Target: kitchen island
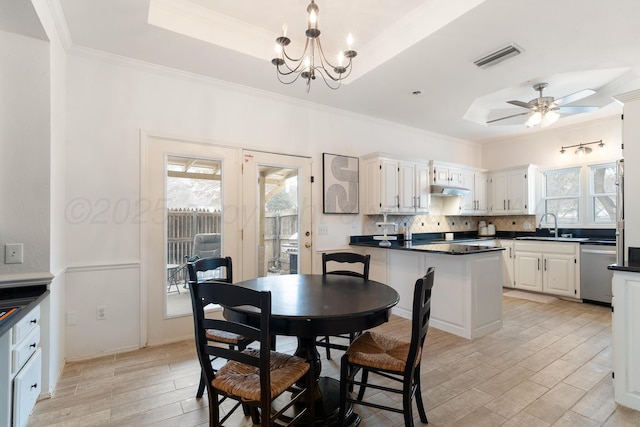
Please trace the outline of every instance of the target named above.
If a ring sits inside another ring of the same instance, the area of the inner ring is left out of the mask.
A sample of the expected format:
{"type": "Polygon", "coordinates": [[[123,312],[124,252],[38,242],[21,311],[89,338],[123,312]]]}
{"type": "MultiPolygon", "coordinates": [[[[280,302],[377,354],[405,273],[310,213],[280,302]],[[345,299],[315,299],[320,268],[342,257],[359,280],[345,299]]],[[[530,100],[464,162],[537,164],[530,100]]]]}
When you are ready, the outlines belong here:
{"type": "Polygon", "coordinates": [[[363,253],[371,255],[371,279],[388,284],[400,294],[400,301],[392,312],[402,317],[411,318],[411,306],[415,281],[426,273],[428,267],[435,266],[435,279],[432,295],[430,326],[468,339],[477,338],[502,327],[502,280],[501,251],[505,249],[495,245],[495,241],[489,240],[464,241],[458,242],[425,240],[408,242],[394,240],[389,247],[380,247],[378,241],[357,236],[351,239],[351,246],[360,248],[363,253]]]}

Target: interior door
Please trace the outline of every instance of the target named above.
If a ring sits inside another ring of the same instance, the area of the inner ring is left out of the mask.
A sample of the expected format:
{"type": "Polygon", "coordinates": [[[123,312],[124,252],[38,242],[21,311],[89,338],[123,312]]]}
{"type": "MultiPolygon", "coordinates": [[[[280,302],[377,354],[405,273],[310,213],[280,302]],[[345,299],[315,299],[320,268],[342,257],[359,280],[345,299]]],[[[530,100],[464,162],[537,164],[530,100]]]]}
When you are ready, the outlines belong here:
{"type": "Polygon", "coordinates": [[[242,184],[242,257],[242,280],[271,275],[303,273],[311,273],[311,229],[311,158],[252,151],[243,151],[242,184]]]}
{"type": "Polygon", "coordinates": [[[142,198],[141,207],[141,344],[159,344],[193,336],[193,324],[189,291],[186,285],[186,257],[192,257],[196,248],[195,235],[214,237],[214,248],[211,256],[230,256],[235,261],[240,261],[240,223],[238,211],[240,204],[240,150],[215,146],[210,144],[144,135],[142,139],[142,198]],[[178,180],[178,189],[172,189],[172,180],[178,180]]]}

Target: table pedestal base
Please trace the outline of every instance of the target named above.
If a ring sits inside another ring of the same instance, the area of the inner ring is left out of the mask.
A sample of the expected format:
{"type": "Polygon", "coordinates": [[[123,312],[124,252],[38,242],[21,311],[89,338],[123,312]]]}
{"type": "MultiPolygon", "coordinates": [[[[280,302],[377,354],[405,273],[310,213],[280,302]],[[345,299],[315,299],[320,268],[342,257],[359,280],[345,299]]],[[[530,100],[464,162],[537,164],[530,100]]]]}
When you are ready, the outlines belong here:
{"type": "MultiPolygon", "coordinates": [[[[338,380],[328,377],[319,377],[317,385],[318,389],[314,395],[316,396],[315,407],[315,426],[338,426],[338,422],[340,385],[338,380]]],[[[360,423],[361,418],[352,411],[352,406],[350,403],[347,409],[346,426],[355,427],[360,423]]],[[[294,414],[290,414],[288,410],[284,415],[287,419],[282,420],[285,422],[292,420],[294,414]]],[[[274,403],[277,408],[277,399],[274,403]]]]}

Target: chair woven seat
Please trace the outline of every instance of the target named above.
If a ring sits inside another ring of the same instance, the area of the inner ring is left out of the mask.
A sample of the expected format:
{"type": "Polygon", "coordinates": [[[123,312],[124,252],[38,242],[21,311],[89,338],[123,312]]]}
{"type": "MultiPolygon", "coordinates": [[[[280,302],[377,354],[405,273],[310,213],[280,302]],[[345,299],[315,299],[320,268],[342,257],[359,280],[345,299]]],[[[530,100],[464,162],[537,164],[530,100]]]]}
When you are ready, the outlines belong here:
{"type": "Polygon", "coordinates": [[[213,329],[206,330],[206,335],[207,339],[218,342],[223,343],[229,344],[236,345],[245,338],[240,335],[224,331],[217,330],[213,329]]]}
{"type": "MultiPolygon", "coordinates": [[[[260,401],[260,377],[258,367],[253,366],[229,360],[217,373],[212,383],[215,388],[228,394],[238,396],[248,401],[260,401]]],[[[277,396],[289,388],[292,382],[301,379],[309,369],[309,365],[303,358],[271,351],[270,355],[271,389],[271,395],[277,396]]],[[[259,357],[259,350],[244,350],[243,353],[259,357]]]]}
{"type": "MultiPolygon", "coordinates": [[[[346,352],[349,356],[349,362],[378,369],[382,369],[397,372],[401,372],[405,369],[406,361],[408,357],[411,343],[399,340],[393,337],[374,332],[366,332],[357,337],[346,352]]],[[[419,362],[421,355],[421,349],[419,349],[418,357],[416,362],[419,362]]]]}

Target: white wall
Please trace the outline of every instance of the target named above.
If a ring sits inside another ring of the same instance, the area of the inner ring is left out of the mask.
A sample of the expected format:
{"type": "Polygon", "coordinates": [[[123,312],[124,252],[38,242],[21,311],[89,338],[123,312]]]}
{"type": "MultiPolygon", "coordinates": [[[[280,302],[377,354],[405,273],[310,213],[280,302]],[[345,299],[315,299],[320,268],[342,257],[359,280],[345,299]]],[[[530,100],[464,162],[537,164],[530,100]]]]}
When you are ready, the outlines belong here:
{"type": "Polygon", "coordinates": [[[0,31],[0,51],[2,55],[2,65],[0,69],[0,169],[2,176],[0,183],[0,275],[40,272],[49,272],[50,212],[49,178],[50,164],[49,141],[50,116],[49,75],[49,56],[48,43],[43,41],[15,34],[0,31]],[[4,264],[4,245],[8,243],[23,243],[24,262],[20,264],[4,264]]]}
{"type": "Polygon", "coordinates": [[[330,230],[329,235],[317,237],[314,242],[315,248],[328,248],[347,244],[349,235],[361,233],[361,217],[357,215],[322,216],[322,152],[353,156],[382,151],[414,156],[417,152],[426,159],[436,159],[478,166],[481,158],[478,145],[341,111],[332,110],[168,70],[112,58],[96,52],[76,51],[67,58],[67,111],[66,202],[65,206],[67,258],[69,266],[67,278],[67,310],[78,312],[79,326],[67,327],[67,348],[69,360],[137,346],[140,325],[137,307],[139,300],[140,226],[134,218],[140,203],[140,129],[183,139],[210,140],[226,145],[313,157],[314,224],[326,223],[330,230]],[[95,322],[95,306],[122,307],[121,315],[95,322]]]}
{"type": "Polygon", "coordinates": [[[586,162],[593,163],[616,160],[622,157],[621,143],[622,139],[622,123],[619,117],[615,116],[586,123],[562,127],[556,127],[552,126],[542,131],[534,130],[529,135],[487,143],[483,146],[482,155],[482,167],[488,169],[496,169],[527,164],[535,164],[541,167],[556,167],[566,165],[575,165],[586,162]],[[560,153],[560,147],[601,140],[606,144],[601,150],[592,144],[593,152],[588,155],[581,157],[574,154],[574,150],[567,150],[564,154],[560,153]]]}

